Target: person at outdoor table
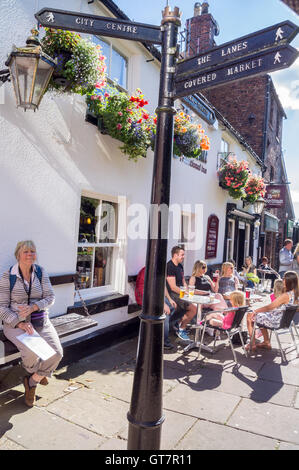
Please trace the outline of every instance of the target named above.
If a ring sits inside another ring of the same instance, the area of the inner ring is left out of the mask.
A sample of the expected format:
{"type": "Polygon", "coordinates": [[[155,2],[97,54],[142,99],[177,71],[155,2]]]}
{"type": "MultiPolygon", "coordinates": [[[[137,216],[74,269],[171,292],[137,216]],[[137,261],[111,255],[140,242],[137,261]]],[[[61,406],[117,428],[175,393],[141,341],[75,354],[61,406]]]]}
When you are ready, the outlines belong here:
{"type": "MultiPolygon", "coordinates": [[[[209,321],[210,325],[219,327],[225,329],[231,328],[235,314],[235,310],[231,312],[228,312],[224,314],[220,313],[211,313],[206,316],[206,320],[209,321]]],[[[230,295],[230,300],[232,308],[245,306],[245,293],[238,291],[233,291],[230,295]]]]}
{"type": "Polygon", "coordinates": [[[273,288],[274,282],[276,278],[276,277],[275,273],[262,273],[262,271],[267,271],[272,270],[271,266],[270,266],[268,258],[265,256],[263,257],[262,258],[261,263],[258,268],[259,269],[258,276],[261,279],[267,279],[271,280],[271,288],[273,288]]]}
{"type": "Polygon", "coordinates": [[[23,241],[18,243],[15,252],[17,263],[3,274],[0,280],[0,318],[3,322],[3,333],[17,347],[21,354],[23,366],[29,375],[24,377],[25,395],[25,404],[31,408],[34,404],[37,384],[48,385],[47,377],[51,377],[52,372],[56,369],[63,356],[63,352],[57,332],[48,317],[48,308],[54,303],[55,297],[48,275],[44,269],[35,264],[36,258],[36,247],[32,241],[23,241]],[[56,354],[44,361],[24,345],[17,337],[25,333],[32,335],[35,330],[54,350],[56,354]]]}
{"type": "MultiPolygon", "coordinates": [[[[252,259],[249,255],[245,259],[245,264],[243,267],[243,277],[244,275],[246,279],[247,274],[252,274],[256,276],[257,271],[256,270],[256,266],[253,264],[252,259]]],[[[254,282],[248,279],[247,282],[247,286],[251,288],[255,287],[254,286],[254,282]]]]}
{"type": "Polygon", "coordinates": [[[222,263],[221,274],[219,281],[218,286],[216,286],[216,291],[222,294],[224,299],[229,301],[230,300],[230,296],[224,294],[237,290],[239,285],[238,280],[234,274],[234,266],[233,264],[229,262],[222,263]]]}
{"type": "Polygon", "coordinates": [[[274,290],[272,294],[271,293],[270,298],[272,302],[282,294],[284,290],[284,284],[283,280],[279,279],[276,279],[274,283],[274,290]]]}
{"type": "Polygon", "coordinates": [[[239,274],[236,268],[236,264],[234,260],[232,259],[228,259],[228,262],[232,263],[234,267],[234,271],[233,273],[234,275],[237,279],[239,283],[243,283],[245,279],[244,278],[243,276],[239,274]]]}
{"type": "Polygon", "coordinates": [[[299,281],[297,273],[292,271],[287,271],[283,277],[284,291],[279,297],[269,304],[263,307],[257,309],[247,315],[247,325],[249,336],[251,339],[253,330],[253,326],[255,319],[258,324],[263,326],[261,329],[264,339],[263,343],[257,344],[255,342],[255,338],[252,339],[252,342],[247,345],[247,349],[256,350],[256,347],[267,349],[271,349],[271,347],[267,327],[274,328],[279,327],[281,319],[287,304],[298,304],[299,294],[299,281]]]}
{"type": "Polygon", "coordinates": [[[219,300],[221,303],[214,304],[208,305],[210,304],[203,304],[202,307],[209,307],[212,311],[213,309],[226,308],[227,304],[220,293],[217,293],[219,280],[218,276],[215,284],[210,277],[206,274],[207,270],[207,264],[203,260],[199,260],[195,262],[193,268],[192,275],[189,281],[189,286],[195,286],[195,294],[204,295],[209,295],[210,291],[215,292],[215,298],[219,300]]]}
{"type": "Polygon", "coordinates": [[[167,263],[166,280],[166,286],[169,294],[172,299],[183,312],[183,316],[178,326],[176,333],[179,338],[184,341],[191,341],[186,331],[186,327],[187,325],[197,313],[197,309],[195,305],[186,301],[180,297],[180,288],[182,285],[187,291],[187,284],[184,275],[183,263],[185,252],[183,248],[179,246],[172,247],[171,253],[172,259],[167,263]]]}
{"type": "Polygon", "coordinates": [[[293,256],[292,252],[293,242],[291,239],[287,239],[284,241],[284,245],[282,249],[280,250],[279,255],[279,273],[280,277],[283,277],[284,273],[292,269],[293,256]]]}

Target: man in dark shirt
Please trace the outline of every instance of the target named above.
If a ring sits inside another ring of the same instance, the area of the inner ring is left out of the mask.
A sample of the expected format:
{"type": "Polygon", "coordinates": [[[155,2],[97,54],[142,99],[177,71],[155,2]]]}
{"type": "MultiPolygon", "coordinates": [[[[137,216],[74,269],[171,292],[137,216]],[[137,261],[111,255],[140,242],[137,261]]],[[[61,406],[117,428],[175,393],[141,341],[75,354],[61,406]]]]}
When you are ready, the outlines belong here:
{"type": "Polygon", "coordinates": [[[181,310],[183,310],[184,314],[181,320],[177,334],[179,338],[185,341],[191,341],[186,331],[186,326],[196,314],[196,306],[180,298],[180,286],[187,288],[187,285],[184,276],[184,272],[182,263],[184,259],[184,249],[178,246],[172,248],[171,254],[172,258],[167,264],[166,279],[166,283],[168,291],[172,299],[174,300],[181,310]]]}

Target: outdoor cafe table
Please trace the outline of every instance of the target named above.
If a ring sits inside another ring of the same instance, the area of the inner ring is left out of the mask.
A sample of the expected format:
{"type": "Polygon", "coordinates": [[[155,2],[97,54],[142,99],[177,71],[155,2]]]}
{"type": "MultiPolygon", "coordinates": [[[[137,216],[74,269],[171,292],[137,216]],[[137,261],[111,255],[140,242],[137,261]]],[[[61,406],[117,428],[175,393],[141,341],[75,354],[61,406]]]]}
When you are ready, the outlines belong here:
{"type": "MultiPolygon", "coordinates": [[[[183,300],[193,304],[197,304],[197,312],[196,316],[197,322],[196,320],[197,326],[198,326],[201,320],[202,314],[202,305],[212,305],[220,303],[220,299],[216,299],[210,300],[210,296],[194,295],[193,297],[189,297],[189,295],[185,295],[187,296],[184,296],[183,300]]],[[[189,350],[200,346],[199,335],[199,327],[196,328],[196,329],[194,341],[189,344],[184,348],[184,352],[188,352],[189,350]]],[[[206,345],[202,345],[202,349],[203,349],[209,352],[213,352],[213,350],[207,346],[206,345]]]]}

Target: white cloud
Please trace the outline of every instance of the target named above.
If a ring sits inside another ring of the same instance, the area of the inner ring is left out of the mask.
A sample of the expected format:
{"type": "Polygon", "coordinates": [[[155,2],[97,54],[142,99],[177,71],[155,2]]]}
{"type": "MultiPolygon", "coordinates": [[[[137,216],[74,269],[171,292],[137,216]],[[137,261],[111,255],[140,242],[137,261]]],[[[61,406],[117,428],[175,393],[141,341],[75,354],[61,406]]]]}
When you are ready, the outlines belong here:
{"type": "Polygon", "coordinates": [[[299,203],[299,190],[291,190],[291,195],[293,203],[299,203]]]}
{"type": "Polygon", "coordinates": [[[288,86],[280,83],[276,83],[275,87],[278,95],[283,107],[286,109],[299,110],[299,80],[295,80],[291,82],[288,86]]]}

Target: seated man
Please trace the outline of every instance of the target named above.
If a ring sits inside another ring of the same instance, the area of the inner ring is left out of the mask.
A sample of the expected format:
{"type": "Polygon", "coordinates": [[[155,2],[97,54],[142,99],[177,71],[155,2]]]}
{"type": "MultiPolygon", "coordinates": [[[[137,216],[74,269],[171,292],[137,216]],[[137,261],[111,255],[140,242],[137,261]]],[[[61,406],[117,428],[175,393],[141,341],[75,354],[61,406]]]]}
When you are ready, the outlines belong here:
{"type": "Polygon", "coordinates": [[[186,331],[186,326],[192,319],[196,314],[197,311],[196,306],[180,298],[180,286],[185,286],[187,289],[187,285],[184,276],[184,272],[183,268],[182,263],[184,259],[184,249],[178,246],[172,248],[171,254],[172,258],[167,264],[166,281],[167,289],[171,297],[175,302],[179,308],[183,311],[183,316],[179,325],[178,331],[176,332],[178,337],[184,341],[191,341],[186,331]]]}

